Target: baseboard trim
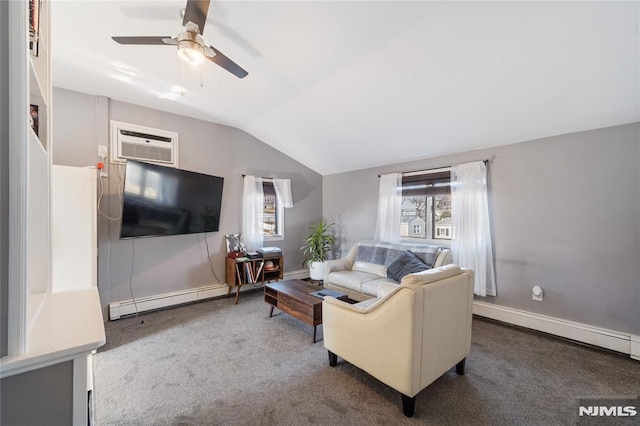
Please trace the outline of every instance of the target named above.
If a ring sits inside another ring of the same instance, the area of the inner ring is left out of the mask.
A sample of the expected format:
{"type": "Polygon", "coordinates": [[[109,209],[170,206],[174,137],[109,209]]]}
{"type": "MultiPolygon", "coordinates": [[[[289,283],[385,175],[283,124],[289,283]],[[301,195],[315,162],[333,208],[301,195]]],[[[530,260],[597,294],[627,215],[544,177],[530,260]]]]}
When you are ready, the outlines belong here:
{"type": "Polygon", "coordinates": [[[640,361],[640,336],[635,335],[631,335],[630,356],[634,359],[640,361]]]}
{"type": "Polygon", "coordinates": [[[473,314],[511,324],[547,333],[630,355],[634,359],[640,360],[640,337],[562,319],[478,301],[473,301],[473,314]]]}
{"type": "Polygon", "coordinates": [[[137,298],[134,300],[130,299],[109,304],[109,320],[115,320],[124,316],[168,307],[227,295],[228,287],[226,284],[212,284],[214,285],[203,286],[198,288],[175,292],[161,294],[152,296],[137,298]]]}
{"type": "MultiPolygon", "coordinates": [[[[128,315],[180,305],[218,297],[226,296],[228,292],[228,284],[215,284],[191,289],[145,297],[136,298],[135,301],[131,299],[117,302],[113,302],[109,304],[109,320],[116,320],[128,315]]],[[[309,269],[303,269],[284,273],[284,279],[301,279],[309,277],[309,269]]],[[[256,288],[252,285],[243,285],[241,292],[249,291],[256,288]]]]}
{"type": "Polygon", "coordinates": [[[310,277],[309,269],[300,269],[302,270],[298,270],[284,273],[284,278],[285,280],[296,279],[306,279],[310,277]]]}

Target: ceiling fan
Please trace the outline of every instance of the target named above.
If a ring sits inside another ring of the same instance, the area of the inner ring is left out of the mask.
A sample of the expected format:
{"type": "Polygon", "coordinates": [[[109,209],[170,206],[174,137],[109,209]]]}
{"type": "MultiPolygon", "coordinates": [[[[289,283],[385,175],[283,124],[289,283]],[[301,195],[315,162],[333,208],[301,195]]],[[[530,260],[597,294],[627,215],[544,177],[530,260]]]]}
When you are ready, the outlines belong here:
{"type": "Polygon", "coordinates": [[[167,36],[117,36],[111,37],[116,43],[127,45],[167,45],[177,46],[179,57],[193,66],[197,66],[207,59],[215,63],[239,78],[243,78],[248,75],[247,71],[212,46],[206,46],[202,36],[207,17],[210,0],[188,0],[185,8],[181,12],[183,19],[182,25],[186,28],[175,37],[167,36]]]}

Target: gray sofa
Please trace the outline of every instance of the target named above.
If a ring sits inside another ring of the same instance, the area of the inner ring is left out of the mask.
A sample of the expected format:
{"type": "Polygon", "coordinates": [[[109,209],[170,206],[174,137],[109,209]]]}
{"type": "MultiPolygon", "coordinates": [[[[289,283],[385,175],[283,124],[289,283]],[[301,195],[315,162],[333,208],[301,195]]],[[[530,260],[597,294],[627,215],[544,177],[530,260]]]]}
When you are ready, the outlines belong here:
{"type": "MultiPolygon", "coordinates": [[[[399,243],[386,243],[371,241],[359,241],[350,251],[345,258],[325,261],[324,287],[332,289],[347,294],[352,299],[360,301],[378,297],[378,289],[383,282],[398,285],[401,283],[391,278],[387,278],[387,268],[409,250],[430,267],[435,268],[452,263],[451,253],[449,249],[433,245],[426,245],[399,243]]],[[[419,277],[419,273],[406,275],[413,276],[414,280],[419,277]]]]}

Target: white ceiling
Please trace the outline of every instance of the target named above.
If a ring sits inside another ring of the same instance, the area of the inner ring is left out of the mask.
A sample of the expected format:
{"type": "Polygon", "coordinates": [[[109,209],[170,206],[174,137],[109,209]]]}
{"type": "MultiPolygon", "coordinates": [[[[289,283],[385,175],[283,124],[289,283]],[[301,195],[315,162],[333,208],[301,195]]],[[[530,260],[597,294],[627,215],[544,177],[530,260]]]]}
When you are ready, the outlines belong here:
{"type": "Polygon", "coordinates": [[[632,122],[640,121],[639,2],[487,2],[307,1],[285,2],[212,1],[204,36],[207,45],[212,45],[250,72],[246,78],[239,79],[207,60],[197,71],[182,63],[172,46],[122,46],[111,40],[112,35],[176,36],[182,28],[179,13],[187,1],[53,1],[53,81],[56,86],[237,127],[324,175],[632,122]]]}

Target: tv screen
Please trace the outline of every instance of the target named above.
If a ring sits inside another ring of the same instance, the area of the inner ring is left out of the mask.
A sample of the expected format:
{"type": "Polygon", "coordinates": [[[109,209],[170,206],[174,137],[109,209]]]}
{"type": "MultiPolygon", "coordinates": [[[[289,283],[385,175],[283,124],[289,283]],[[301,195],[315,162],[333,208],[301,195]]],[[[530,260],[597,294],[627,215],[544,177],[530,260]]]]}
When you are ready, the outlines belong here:
{"type": "Polygon", "coordinates": [[[120,238],[159,236],[219,231],[220,215],[224,178],[157,165],[128,160],[126,165],[120,238]]]}

